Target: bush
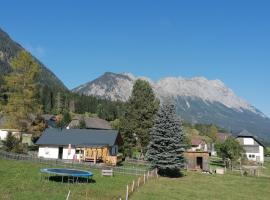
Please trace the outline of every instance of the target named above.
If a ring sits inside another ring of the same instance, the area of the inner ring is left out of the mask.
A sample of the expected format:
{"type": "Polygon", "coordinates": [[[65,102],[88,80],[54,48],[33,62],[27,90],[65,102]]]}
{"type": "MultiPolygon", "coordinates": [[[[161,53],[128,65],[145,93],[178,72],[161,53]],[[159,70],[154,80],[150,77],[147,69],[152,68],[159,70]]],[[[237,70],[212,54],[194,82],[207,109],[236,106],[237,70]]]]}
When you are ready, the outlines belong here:
{"type": "Polygon", "coordinates": [[[11,132],[8,132],[6,139],[6,140],[3,141],[3,149],[8,152],[21,153],[19,154],[26,153],[27,153],[27,145],[21,143],[19,139],[17,139],[14,135],[13,136],[11,132]]]}

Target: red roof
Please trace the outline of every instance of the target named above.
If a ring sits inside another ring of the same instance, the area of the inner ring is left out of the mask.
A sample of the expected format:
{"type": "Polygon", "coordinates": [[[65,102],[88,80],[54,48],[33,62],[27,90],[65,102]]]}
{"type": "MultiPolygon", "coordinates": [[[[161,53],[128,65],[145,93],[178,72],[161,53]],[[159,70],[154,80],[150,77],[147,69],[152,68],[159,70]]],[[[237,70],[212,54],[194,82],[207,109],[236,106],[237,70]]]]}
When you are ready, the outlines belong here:
{"type": "Polygon", "coordinates": [[[191,141],[191,145],[194,146],[198,146],[203,143],[205,142],[201,139],[199,138],[192,138],[191,141]]]}

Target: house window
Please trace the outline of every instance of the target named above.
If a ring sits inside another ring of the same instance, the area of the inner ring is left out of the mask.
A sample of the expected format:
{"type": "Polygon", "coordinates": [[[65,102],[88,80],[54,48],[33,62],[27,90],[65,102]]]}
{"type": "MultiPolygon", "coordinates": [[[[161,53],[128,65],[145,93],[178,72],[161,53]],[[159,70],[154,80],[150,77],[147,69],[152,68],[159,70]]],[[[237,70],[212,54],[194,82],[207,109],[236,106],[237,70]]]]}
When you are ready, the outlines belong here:
{"type": "Polygon", "coordinates": [[[47,146],[45,149],[45,154],[49,154],[49,148],[47,146]]]}
{"type": "Polygon", "coordinates": [[[76,149],[75,155],[76,154],[84,154],[84,150],[76,149]]]}
{"type": "Polygon", "coordinates": [[[118,146],[114,145],[116,146],[112,146],[110,150],[110,155],[113,156],[117,155],[118,151],[118,146]]]}
{"type": "Polygon", "coordinates": [[[251,158],[255,158],[255,155],[253,154],[249,154],[249,156],[247,157],[251,158]]]}

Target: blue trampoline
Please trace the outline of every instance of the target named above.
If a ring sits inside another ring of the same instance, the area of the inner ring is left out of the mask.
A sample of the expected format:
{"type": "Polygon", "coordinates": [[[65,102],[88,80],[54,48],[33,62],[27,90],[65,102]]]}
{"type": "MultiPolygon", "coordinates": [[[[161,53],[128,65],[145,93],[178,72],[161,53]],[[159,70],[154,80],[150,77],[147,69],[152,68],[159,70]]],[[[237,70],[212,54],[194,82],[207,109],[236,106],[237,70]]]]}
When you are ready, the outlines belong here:
{"type": "Polygon", "coordinates": [[[64,182],[64,177],[67,177],[67,181],[69,182],[78,183],[78,180],[81,178],[83,178],[87,180],[87,182],[92,178],[93,174],[92,172],[81,170],[74,169],[60,168],[44,168],[39,171],[43,174],[47,174],[49,175],[48,180],[49,180],[51,176],[58,176],[62,177],[62,182],[64,182]]]}

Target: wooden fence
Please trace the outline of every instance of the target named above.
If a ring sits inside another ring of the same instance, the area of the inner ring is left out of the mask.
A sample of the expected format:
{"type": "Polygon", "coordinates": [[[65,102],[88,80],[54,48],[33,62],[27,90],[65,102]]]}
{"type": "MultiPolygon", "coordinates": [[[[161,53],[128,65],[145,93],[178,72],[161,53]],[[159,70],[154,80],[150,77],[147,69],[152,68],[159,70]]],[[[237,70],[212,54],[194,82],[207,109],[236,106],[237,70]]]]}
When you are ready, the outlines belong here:
{"type": "Polygon", "coordinates": [[[148,171],[141,176],[140,176],[136,179],[135,179],[130,183],[126,185],[126,193],[124,198],[120,196],[119,199],[120,200],[128,200],[131,195],[148,181],[151,179],[157,179],[159,177],[157,171],[158,173],[157,169],[155,169],[151,171],[148,171]]]}
{"type": "Polygon", "coordinates": [[[142,169],[134,167],[128,167],[99,165],[97,164],[95,165],[91,163],[86,162],[82,162],[80,163],[72,160],[72,161],[63,160],[59,159],[51,159],[39,158],[34,156],[21,154],[17,154],[3,151],[0,151],[0,158],[8,159],[13,160],[17,160],[26,161],[43,164],[51,166],[56,166],[70,168],[77,168],[90,170],[91,169],[97,169],[102,170],[100,169],[108,168],[113,169],[114,173],[129,175],[133,175],[140,176],[145,174],[148,170],[146,169],[142,169]]]}

